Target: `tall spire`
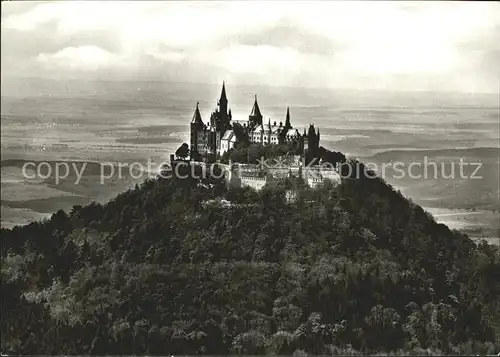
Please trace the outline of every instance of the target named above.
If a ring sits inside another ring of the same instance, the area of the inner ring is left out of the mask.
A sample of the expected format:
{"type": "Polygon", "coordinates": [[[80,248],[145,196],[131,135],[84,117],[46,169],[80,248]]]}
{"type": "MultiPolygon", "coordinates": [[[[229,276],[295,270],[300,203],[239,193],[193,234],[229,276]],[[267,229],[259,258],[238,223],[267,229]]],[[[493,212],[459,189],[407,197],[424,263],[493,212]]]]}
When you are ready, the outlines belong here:
{"type": "Polygon", "coordinates": [[[308,132],[308,137],[310,137],[310,138],[315,136],[316,134],[314,126],[314,124],[310,124],[308,132]]]}
{"type": "Polygon", "coordinates": [[[289,107],[287,107],[286,118],[285,123],[285,127],[289,129],[290,128],[291,128],[290,120],[290,116],[289,107]]]}
{"type": "Polygon", "coordinates": [[[258,117],[262,117],[259,106],[257,100],[257,95],[255,95],[254,105],[253,106],[252,110],[250,114],[250,116],[258,117]]]}
{"type": "Polygon", "coordinates": [[[197,102],[196,108],[194,113],[193,118],[191,122],[193,124],[203,124],[203,123],[199,109],[199,102],[197,102]]]}

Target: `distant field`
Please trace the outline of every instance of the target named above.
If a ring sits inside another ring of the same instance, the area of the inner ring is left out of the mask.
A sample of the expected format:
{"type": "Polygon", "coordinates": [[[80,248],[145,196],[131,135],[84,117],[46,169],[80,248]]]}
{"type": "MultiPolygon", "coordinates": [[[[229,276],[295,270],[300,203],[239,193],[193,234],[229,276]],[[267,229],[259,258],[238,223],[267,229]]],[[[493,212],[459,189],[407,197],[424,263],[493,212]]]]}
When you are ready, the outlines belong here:
{"type": "Polygon", "coordinates": [[[470,211],[464,210],[455,210],[427,207],[426,210],[431,213],[438,222],[445,224],[452,229],[456,229],[466,234],[470,237],[479,240],[484,239],[491,243],[500,245],[500,213],[491,211],[483,210],[470,211]]]}
{"type": "Polygon", "coordinates": [[[485,239],[496,244],[500,243],[500,201],[499,168],[500,149],[488,147],[433,150],[392,150],[379,153],[361,160],[365,162],[376,163],[380,168],[383,164],[399,162],[405,163],[406,167],[412,162],[424,164],[424,157],[429,165],[426,176],[423,167],[416,166],[412,169],[413,177],[422,176],[419,178],[403,177],[389,166],[386,170],[384,177],[392,185],[404,194],[433,214],[436,220],[447,225],[451,228],[459,230],[476,239],[485,239]],[[458,166],[460,158],[465,163],[480,163],[480,169],[472,176],[475,166],[463,166],[463,179],[458,166]],[[455,177],[449,178],[454,171],[455,177]],[[428,163],[437,163],[436,167],[428,163]],[[472,179],[476,176],[482,178],[472,179]]]}
{"type": "MultiPolygon", "coordinates": [[[[106,166],[102,168],[100,163],[90,162],[74,162],[82,176],[77,185],[77,174],[71,168],[68,176],[57,183],[54,173],[57,161],[48,162],[52,169],[52,175],[44,180],[37,179],[31,180],[23,177],[21,169],[26,161],[20,160],[7,160],[1,162],[2,179],[1,186],[2,196],[1,200],[2,214],[2,226],[11,227],[16,224],[25,224],[30,221],[46,217],[59,209],[70,210],[73,205],[83,205],[94,201],[105,202],[118,194],[149,177],[150,175],[145,173],[138,178],[131,177],[131,171],[123,168],[119,177],[120,170],[116,167],[106,166]],[[101,168],[106,175],[110,176],[113,169],[115,174],[101,183],[101,168]]],[[[139,176],[137,171],[132,174],[139,176]]],[[[28,172],[30,176],[34,172],[28,172]]]]}
{"type": "Polygon", "coordinates": [[[17,225],[24,225],[29,223],[33,221],[41,220],[47,218],[51,216],[51,214],[45,214],[33,211],[34,210],[28,209],[15,208],[4,206],[3,203],[0,207],[0,215],[2,220],[0,225],[5,228],[12,228],[17,225]]]}

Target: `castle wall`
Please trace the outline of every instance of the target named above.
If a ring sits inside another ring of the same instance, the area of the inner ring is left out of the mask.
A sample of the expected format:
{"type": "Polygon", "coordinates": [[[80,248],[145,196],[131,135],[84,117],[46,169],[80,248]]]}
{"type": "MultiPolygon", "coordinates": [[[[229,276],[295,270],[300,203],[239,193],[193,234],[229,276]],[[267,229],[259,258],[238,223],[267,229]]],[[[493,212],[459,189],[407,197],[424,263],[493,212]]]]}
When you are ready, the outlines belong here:
{"type": "MultiPolygon", "coordinates": [[[[267,182],[267,177],[260,177],[260,170],[255,165],[235,164],[226,165],[222,164],[219,164],[222,169],[225,173],[226,182],[229,184],[233,177],[238,177],[240,186],[249,186],[256,190],[261,190],[267,182]]],[[[314,188],[321,184],[326,180],[330,181],[335,185],[341,184],[341,178],[338,172],[334,169],[328,170],[322,169],[321,174],[319,170],[312,170],[308,172],[304,170],[302,175],[305,181],[310,187],[314,188]]],[[[277,169],[272,176],[276,179],[284,178],[288,176],[289,168],[286,168],[286,172],[284,169],[277,169]]],[[[298,168],[292,166],[292,172],[295,176],[299,173],[298,168]]]]}
{"type": "Polygon", "coordinates": [[[241,180],[241,185],[243,186],[247,186],[251,187],[257,191],[262,189],[265,185],[267,181],[266,178],[252,177],[245,177],[245,176],[240,178],[241,180]]]}

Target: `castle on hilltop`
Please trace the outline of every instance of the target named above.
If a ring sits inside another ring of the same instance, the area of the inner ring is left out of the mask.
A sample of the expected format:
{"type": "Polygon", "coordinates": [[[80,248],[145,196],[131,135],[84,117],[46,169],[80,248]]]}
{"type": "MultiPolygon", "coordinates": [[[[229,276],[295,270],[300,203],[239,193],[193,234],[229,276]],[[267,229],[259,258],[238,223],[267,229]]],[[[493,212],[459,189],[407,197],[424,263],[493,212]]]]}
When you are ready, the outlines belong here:
{"type": "Polygon", "coordinates": [[[237,147],[240,142],[246,140],[250,143],[259,143],[265,146],[275,144],[296,144],[303,152],[308,149],[314,150],[319,148],[320,134],[319,129],[315,129],[314,125],[310,124],[308,130],[304,129],[302,134],[291,124],[289,107],[286,111],[285,122],[271,123],[270,118],[266,124],[255,95],[253,106],[247,120],[232,120],[231,110],[228,106],[228,99],[226,93],[225,85],[223,81],[221,94],[216,108],[211,114],[209,122],[204,123],[199,110],[198,102],[190,125],[190,151],[192,160],[200,161],[215,160],[228,151],[237,147]]]}

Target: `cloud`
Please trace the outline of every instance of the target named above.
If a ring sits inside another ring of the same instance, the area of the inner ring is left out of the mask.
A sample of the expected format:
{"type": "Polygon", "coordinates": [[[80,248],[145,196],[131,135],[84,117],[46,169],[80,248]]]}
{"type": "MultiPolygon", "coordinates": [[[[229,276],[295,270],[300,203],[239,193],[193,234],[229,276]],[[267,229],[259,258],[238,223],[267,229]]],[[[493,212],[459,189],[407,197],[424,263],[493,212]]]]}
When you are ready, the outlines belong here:
{"type": "Polygon", "coordinates": [[[121,59],[117,56],[99,47],[89,45],[91,46],[69,47],[52,54],[48,54],[42,53],[37,56],[37,61],[42,64],[51,67],[68,69],[83,70],[94,70],[112,66],[116,66],[121,64],[121,59]]]}
{"type": "Polygon", "coordinates": [[[73,2],[4,3],[2,9],[2,75],[54,76],[61,71],[84,77],[91,73],[115,79],[150,78],[207,82],[232,77],[250,84],[300,85],[304,86],[374,88],[385,86],[392,89],[417,90],[463,90],[498,91],[500,5],[496,3],[392,2],[288,2],[275,1],[227,2],[73,2]]]}
{"type": "Polygon", "coordinates": [[[229,38],[230,43],[236,43],[241,45],[258,46],[264,43],[269,46],[280,48],[289,48],[305,54],[315,54],[330,55],[334,54],[336,47],[341,46],[333,40],[325,36],[310,31],[299,27],[301,26],[291,19],[285,18],[272,25],[268,25],[253,32],[249,32],[235,35],[233,38],[229,38]]]}

